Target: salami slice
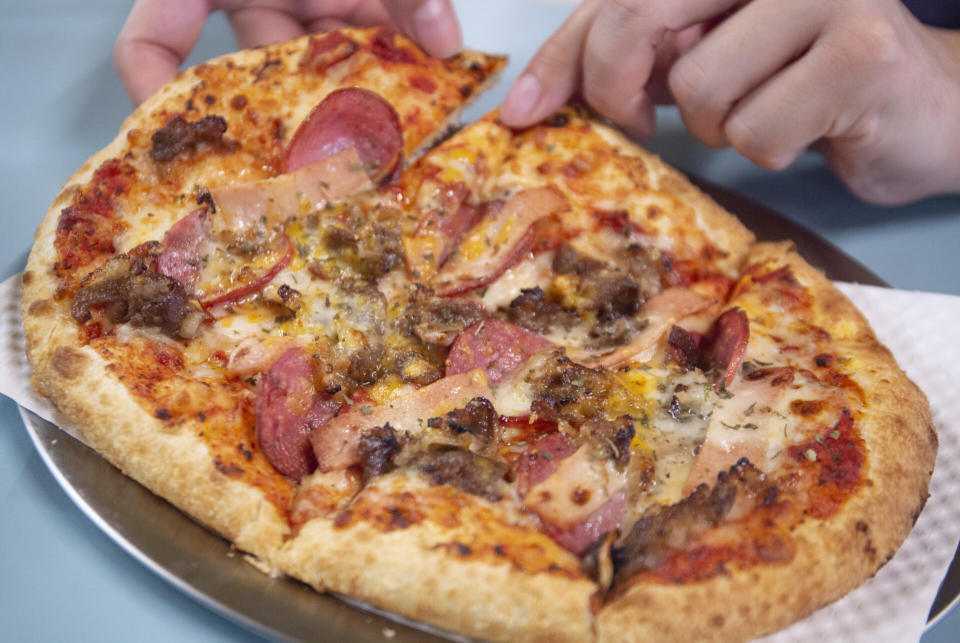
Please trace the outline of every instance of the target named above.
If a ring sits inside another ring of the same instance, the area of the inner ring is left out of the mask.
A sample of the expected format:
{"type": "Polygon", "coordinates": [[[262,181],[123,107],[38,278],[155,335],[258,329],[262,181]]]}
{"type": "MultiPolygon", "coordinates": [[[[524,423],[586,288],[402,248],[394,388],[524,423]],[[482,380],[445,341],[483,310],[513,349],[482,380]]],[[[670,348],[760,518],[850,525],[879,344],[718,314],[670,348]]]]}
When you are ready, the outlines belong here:
{"type": "Polygon", "coordinates": [[[284,172],[291,172],[348,148],[355,149],[365,170],[375,183],[388,181],[399,166],[403,153],[403,134],[399,118],[393,106],[375,92],[355,87],[333,91],[317,104],[295,132],[287,148],[284,160],[284,172]]]}
{"type": "Polygon", "coordinates": [[[291,348],[281,355],[259,383],[256,405],[256,434],[262,451],[267,459],[281,474],[297,480],[314,471],[317,463],[307,437],[311,430],[326,423],[338,412],[339,405],[323,392],[318,392],[314,389],[310,360],[302,348],[291,348]]]}
{"type": "Polygon", "coordinates": [[[504,321],[491,319],[475,323],[462,331],[453,342],[446,363],[446,376],[466,372],[475,368],[482,368],[492,386],[519,368],[533,355],[539,352],[553,348],[552,342],[532,332],[504,321]]]}

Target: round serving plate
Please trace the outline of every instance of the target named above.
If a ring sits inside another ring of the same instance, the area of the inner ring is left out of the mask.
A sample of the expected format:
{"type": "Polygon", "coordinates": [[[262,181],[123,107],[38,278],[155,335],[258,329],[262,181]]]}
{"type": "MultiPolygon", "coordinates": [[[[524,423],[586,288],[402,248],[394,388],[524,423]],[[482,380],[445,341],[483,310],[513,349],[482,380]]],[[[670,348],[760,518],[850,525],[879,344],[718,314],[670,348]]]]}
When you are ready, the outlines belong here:
{"type": "MultiPolygon", "coordinates": [[[[33,413],[21,407],[20,414],[37,449],[55,479],[81,510],[112,539],[148,568],[202,604],[257,633],[270,638],[335,642],[350,641],[383,643],[386,636],[396,643],[448,640],[456,636],[383,613],[349,599],[321,593],[287,577],[271,577],[258,570],[224,540],[120,472],[92,450],[33,413]]],[[[694,178],[694,182],[728,210],[735,213],[761,240],[791,239],[802,256],[832,279],[886,287],[882,279],[829,242],[774,211],[722,187],[694,178]]],[[[953,607],[960,594],[960,564],[955,558],[931,610],[928,628],[953,607]]]]}

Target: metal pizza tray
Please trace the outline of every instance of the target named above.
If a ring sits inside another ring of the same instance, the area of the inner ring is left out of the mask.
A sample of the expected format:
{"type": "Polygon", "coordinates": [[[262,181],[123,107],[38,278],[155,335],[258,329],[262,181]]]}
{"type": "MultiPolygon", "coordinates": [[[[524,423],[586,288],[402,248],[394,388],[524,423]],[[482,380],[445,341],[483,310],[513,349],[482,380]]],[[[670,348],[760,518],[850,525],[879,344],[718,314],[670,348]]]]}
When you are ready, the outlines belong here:
{"type": "MultiPolygon", "coordinates": [[[[449,634],[387,615],[345,598],[318,593],[291,578],[266,576],[251,565],[222,538],[208,530],[116,469],[86,446],[22,407],[20,413],[36,448],[56,480],[72,500],[105,533],[145,566],[202,604],[254,632],[277,640],[346,641],[384,641],[387,635],[392,642],[438,641],[451,638],[449,634]]],[[[734,192],[696,178],[694,182],[742,220],[762,240],[791,239],[803,256],[832,279],[882,286],[888,285],[878,276],[826,240],[781,215],[734,192]]],[[[930,625],[950,610],[960,593],[960,564],[955,558],[930,613],[930,625]]]]}

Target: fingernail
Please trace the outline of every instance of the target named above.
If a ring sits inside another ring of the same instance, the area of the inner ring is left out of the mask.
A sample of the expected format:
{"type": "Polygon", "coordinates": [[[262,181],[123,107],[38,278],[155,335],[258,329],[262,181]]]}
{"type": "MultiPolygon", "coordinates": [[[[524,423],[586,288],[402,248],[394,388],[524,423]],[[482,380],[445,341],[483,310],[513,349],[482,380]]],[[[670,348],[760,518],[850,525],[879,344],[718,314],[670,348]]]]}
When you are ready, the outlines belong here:
{"type": "Polygon", "coordinates": [[[521,76],[510,89],[501,107],[501,114],[505,121],[512,123],[524,123],[531,114],[539,101],[541,93],[540,83],[535,75],[527,73],[521,76]]]}
{"type": "Polygon", "coordinates": [[[427,0],[412,14],[412,25],[415,36],[419,43],[431,55],[442,58],[454,55],[461,49],[461,40],[460,29],[455,16],[448,9],[447,5],[441,0],[427,0]]]}

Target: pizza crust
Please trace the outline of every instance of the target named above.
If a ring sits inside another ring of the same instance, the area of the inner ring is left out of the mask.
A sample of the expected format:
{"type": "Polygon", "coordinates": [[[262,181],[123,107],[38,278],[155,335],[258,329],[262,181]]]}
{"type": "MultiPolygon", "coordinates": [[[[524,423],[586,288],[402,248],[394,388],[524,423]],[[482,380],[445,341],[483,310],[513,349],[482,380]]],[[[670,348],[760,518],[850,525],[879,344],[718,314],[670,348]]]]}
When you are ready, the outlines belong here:
{"type": "Polygon", "coordinates": [[[410,493],[417,497],[409,506],[395,506],[393,510],[412,519],[413,523],[387,527],[374,516],[345,515],[312,519],[284,545],[277,558],[279,569],[315,587],[341,593],[385,609],[468,636],[498,641],[521,640],[592,641],[591,599],[598,586],[579,571],[579,560],[540,534],[518,541],[519,532],[512,526],[508,512],[494,503],[466,494],[453,495],[450,489],[434,487],[405,474],[398,476],[388,475],[365,489],[358,500],[390,487],[394,498],[410,493]],[[449,505],[450,511],[418,520],[417,514],[428,506],[449,505]]]}

